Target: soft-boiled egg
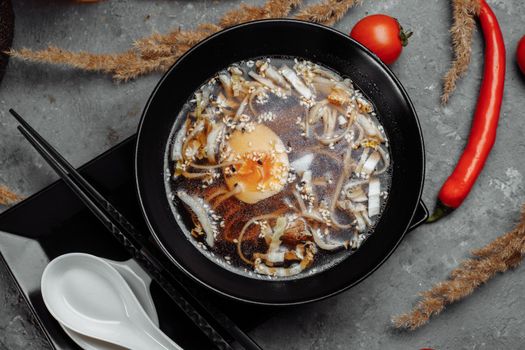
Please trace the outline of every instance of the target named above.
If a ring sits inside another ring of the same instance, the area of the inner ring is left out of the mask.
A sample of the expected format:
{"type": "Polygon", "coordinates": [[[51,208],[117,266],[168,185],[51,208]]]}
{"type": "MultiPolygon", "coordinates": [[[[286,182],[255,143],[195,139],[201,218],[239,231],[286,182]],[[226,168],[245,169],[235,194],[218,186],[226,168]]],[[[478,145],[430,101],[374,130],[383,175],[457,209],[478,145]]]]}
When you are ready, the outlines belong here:
{"type": "Polygon", "coordinates": [[[231,134],[227,142],[230,152],[230,160],[235,164],[224,169],[225,181],[230,191],[236,191],[235,197],[246,203],[252,204],[272,196],[280,192],[287,182],[289,167],[288,157],[285,146],[277,134],[265,125],[257,124],[251,132],[237,130],[231,134]]]}

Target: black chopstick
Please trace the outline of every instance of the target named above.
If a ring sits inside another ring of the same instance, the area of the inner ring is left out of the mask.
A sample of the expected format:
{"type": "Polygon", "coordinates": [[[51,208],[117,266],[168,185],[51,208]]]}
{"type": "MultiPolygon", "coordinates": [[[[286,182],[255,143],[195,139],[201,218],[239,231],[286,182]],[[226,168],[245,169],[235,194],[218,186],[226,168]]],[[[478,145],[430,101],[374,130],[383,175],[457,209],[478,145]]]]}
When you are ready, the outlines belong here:
{"type": "Polygon", "coordinates": [[[32,138],[36,140],[41,146],[53,159],[53,161],[60,165],[67,172],[74,182],[90,196],[94,202],[96,202],[115,222],[115,220],[125,228],[128,234],[130,234],[136,240],[141,241],[143,237],[127,219],[88,182],[57,150],[53,147],[14,110],[10,109],[9,111],[19,123],[24,128],[31,134],[32,138]]]}
{"type": "Polygon", "coordinates": [[[144,238],[127,219],[123,216],[94,188],[44,139],[16,112],[10,108],[10,112],[22,126],[17,127],[28,140],[73,191],[131,254],[152,276],[152,277],[167,293],[186,314],[210,339],[219,349],[230,349],[230,346],[222,337],[206,320],[187,299],[200,306],[240,344],[247,349],[261,349],[256,343],[222,312],[209,303],[203,304],[176,276],[163,269],[159,261],[150,254],[145,245],[144,238]],[[188,294],[189,298],[185,298],[165,277],[166,273],[176,284],[188,294]]]}

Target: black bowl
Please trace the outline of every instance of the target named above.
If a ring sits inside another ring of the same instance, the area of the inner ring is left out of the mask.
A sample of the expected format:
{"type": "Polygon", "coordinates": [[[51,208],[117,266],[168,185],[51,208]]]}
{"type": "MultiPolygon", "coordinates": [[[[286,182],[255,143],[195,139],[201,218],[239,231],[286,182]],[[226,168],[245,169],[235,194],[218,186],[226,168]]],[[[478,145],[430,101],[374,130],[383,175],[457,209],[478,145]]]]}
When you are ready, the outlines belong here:
{"type": "Polygon", "coordinates": [[[151,231],[164,252],[177,266],[203,285],[229,297],[253,303],[280,305],[298,304],[321,299],[337,293],[354,285],[369,275],[388,258],[399,243],[409,227],[420,200],[424,176],[424,147],[419,123],[413,106],[405,90],[391,71],[372,53],[346,35],[328,27],[295,20],[266,20],[243,24],[227,29],[208,38],[190,50],[175,63],[158,84],[146,105],[139,128],[136,153],[136,174],[138,191],[144,215],[151,231]],[[393,163],[392,182],[388,201],[374,232],[357,251],[338,264],[320,273],[294,280],[261,280],[242,276],[224,269],[207,258],[196,249],[179,228],[171,211],[165,188],[164,157],[171,129],[179,110],[197,88],[220,70],[237,61],[263,56],[281,56],[301,57],[329,67],[352,79],[357,87],[374,103],[380,120],[389,138],[393,163]]]}

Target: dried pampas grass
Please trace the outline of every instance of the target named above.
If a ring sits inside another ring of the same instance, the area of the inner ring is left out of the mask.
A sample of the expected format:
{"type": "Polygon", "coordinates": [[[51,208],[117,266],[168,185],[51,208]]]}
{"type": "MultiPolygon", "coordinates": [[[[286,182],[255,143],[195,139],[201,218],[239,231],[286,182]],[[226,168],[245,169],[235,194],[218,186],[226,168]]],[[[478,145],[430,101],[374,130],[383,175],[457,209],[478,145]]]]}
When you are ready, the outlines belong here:
{"type": "Polygon", "coordinates": [[[242,4],[239,8],[231,10],[224,14],[217,24],[207,23],[201,24],[194,30],[185,31],[177,29],[167,34],[154,34],[150,36],[136,41],[134,46],[139,52],[142,58],[149,59],[161,56],[179,56],[199,42],[210,35],[222,29],[235,25],[253,20],[269,18],[273,18],[286,17],[292,9],[300,4],[301,0],[269,0],[262,7],[249,6],[242,4]]]}
{"type": "Polygon", "coordinates": [[[485,283],[497,274],[516,267],[520,264],[525,254],[525,204],[522,209],[521,220],[513,230],[497,238],[485,246],[473,252],[474,257],[463,261],[459,267],[452,271],[449,280],[435,284],[430,290],[421,293],[422,298],[411,312],[396,317],[392,320],[396,328],[414,330],[427,323],[432,315],[436,315],[443,311],[446,305],[459,301],[472,293],[476,288],[485,283]]]}
{"type": "Polygon", "coordinates": [[[219,26],[224,28],[257,19],[265,19],[286,17],[292,9],[300,5],[301,0],[282,0],[280,1],[269,1],[261,7],[255,7],[242,4],[239,9],[237,9],[227,12],[219,22],[219,26]]]}
{"type": "Polygon", "coordinates": [[[325,0],[321,3],[308,6],[301,10],[295,17],[297,19],[319,23],[327,25],[332,25],[338,21],[347,13],[349,9],[357,5],[361,4],[362,0],[325,0]]]}
{"type": "Polygon", "coordinates": [[[8,53],[12,56],[23,60],[42,63],[62,64],[87,71],[96,71],[104,73],[113,74],[116,79],[123,80],[129,79],[129,72],[139,72],[143,74],[146,72],[150,72],[159,67],[158,63],[153,67],[143,60],[139,59],[132,50],[117,54],[95,54],[87,52],[73,52],[61,49],[55,46],[51,46],[46,49],[39,51],[33,51],[29,49],[12,50],[8,53]]]}
{"type": "MultiPolygon", "coordinates": [[[[124,52],[111,54],[98,54],[86,52],[73,52],[52,46],[40,51],[35,51],[28,49],[12,50],[8,53],[14,57],[27,61],[45,63],[60,64],[88,71],[110,74],[117,80],[126,81],[148,73],[165,71],[170,66],[183,54],[193,46],[213,33],[228,27],[253,20],[273,18],[283,18],[289,16],[292,10],[300,6],[302,0],[268,0],[263,6],[250,6],[243,4],[237,8],[227,12],[217,23],[204,23],[191,30],[183,30],[179,28],[166,34],[157,33],[138,40],[134,43],[132,48],[124,52]]],[[[295,18],[330,25],[341,19],[351,7],[361,3],[361,0],[325,0],[321,3],[309,5],[298,12],[295,18]]]]}
{"type": "MultiPolygon", "coordinates": [[[[14,57],[27,61],[44,63],[61,64],[88,71],[100,72],[113,75],[116,80],[125,81],[153,72],[163,72],[191,47],[210,35],[227,27],[254,20],[272,18],[281,18],[289,16],[292,10],[300,7],[302,0],[268,0],[263,6],[251,6],[243,4],[223,15],[217,23],[204,23],[191,30],[176,29],[166,34],[156,33],[136,41],[131,49],[120,53],[98,54],[86,52],[72,52],[52,46],[40,51],[35,51],[28,49],[12,50],[8,53],[14,57]]],[[[475,25],[475,17],[479,14],[480,0],[453,0],[453,25],[451,30],[454,58],[449,71],[445,74],[442,98],[442,104],[447,103],[451,94],[455,90],[457,81],[466,73],[471,59],[471,47],[475,25]]],[[[332,25],[341,19],[352,7],[361,4],[362,0],[322,0],[322,2],[308,5],[302,8],[295,14],[294,18],[328,25],[332,25]]]]}
{"type": "Polygon", "coordinates": [[[187,50],[208,36],[224,28],[245,22],[258,19],[286,17],[292,9],[298,6],[302,0],[268,0],[264,5],[257,7],[242,4],[239,8],[229,11],[219,20],[218,24],[208,23],[201,24],[195,30],[184,30],[178,29],[166,34],[154,34],[136,41],[131,49],[121,53],[109,54],[97,54],[86,52],[73,52],[52,46],[40,51],[35,51],[28,49],[12,50],[8,53],[14,57],[27,61],[44,63],[61,64],[87,71],[100,72],[113,75],[116,80],[126,81],[148,73],[165,71],[187,50]]]}
{"type": "Polygon", "coordinates": [[[479,14],[480,8],[480,0],[453,0],[453,25],[450,30],[452,38],[454,57],[450,68],[443,78],[443,93],[441,99],[443,104],[447,103],[451,94],[455,90],[457,81],[466,73],[471,60],[472,42],[476,24],[475,17],[479,14]]]}
{"type": "Polygon", "coordinates": [[[20,196],[16,194],[11,191],[5,186],[0,185],[0,205],[3,206],[9,205],[14,203],[20,200],[21,198],[20,196]]]}

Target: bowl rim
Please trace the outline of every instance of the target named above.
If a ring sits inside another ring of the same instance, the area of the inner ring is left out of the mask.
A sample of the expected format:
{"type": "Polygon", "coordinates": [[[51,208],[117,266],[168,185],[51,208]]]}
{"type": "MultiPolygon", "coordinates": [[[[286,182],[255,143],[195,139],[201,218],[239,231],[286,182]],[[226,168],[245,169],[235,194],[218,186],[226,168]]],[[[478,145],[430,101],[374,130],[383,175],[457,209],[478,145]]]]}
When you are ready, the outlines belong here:
{"type": "MultiPolygon", "coordinates": [[[[399,90],[408,107],[412,112],[420,143],[421,173],[421,178],[418,188],[417,203],[421,202],[425,176],[426,165],[425,148],[422,130],[418,115],[412,101],[403,85],[391,69],[366,47],[339,30],[317,23],[302,20],[283,18],[281,19],[267,19],[245,22],[219,31],[207,37],[195,45],[178,58],[174,64],[165,72],[151,93],[144,108],[137,130],[134,161],[135,183],[142,214],[149,230],[155,241],[162,251],[176,267],[182,271],[193,280],[204,287],[228,298],[253,304],[272,306],[288,306],[305,304],[326,299],[351,288],[363,281],[384,264],[397,248],[408,231],[419,205],[415,206],[403,232],[399,236],[397,240],[389,249],[382,259],[359,278],[344,286],[321,296],[302,300],[285,302],[267,302],[242,298],[228,293],[210,285],[188,270],[172,255],[158,236],[148,216],[144,203],[139,176],[139,161],[138,157],[143,125],[153,100],[166,80],[181,61],[193,52],[217,37],[229,32],[260,24],[277,23],[293,23],[308,26],[327,31],[351,41],[376,62],[394,83],[399,90]]],[[[292,282],[295,280],[284,281],[280,282],[292,282]]]]}

